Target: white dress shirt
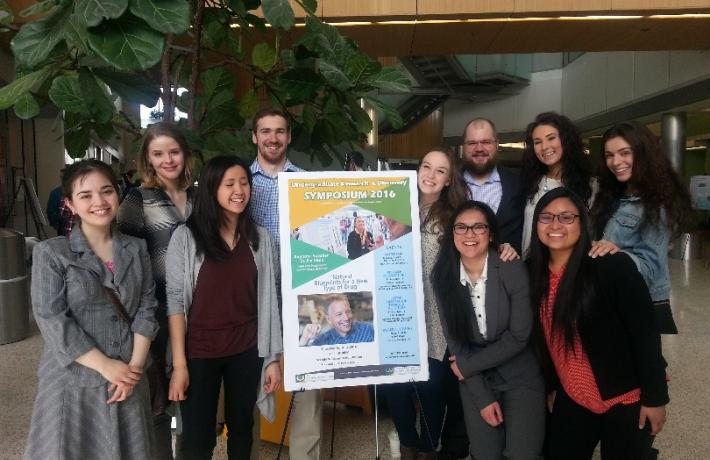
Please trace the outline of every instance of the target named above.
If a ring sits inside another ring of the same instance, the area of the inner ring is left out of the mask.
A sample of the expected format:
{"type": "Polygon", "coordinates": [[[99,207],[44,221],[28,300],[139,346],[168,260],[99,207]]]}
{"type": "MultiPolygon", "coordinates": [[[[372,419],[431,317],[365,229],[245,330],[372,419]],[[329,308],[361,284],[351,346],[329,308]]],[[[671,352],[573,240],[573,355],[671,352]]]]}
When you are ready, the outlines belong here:
{"type": "Polygon", "coordinates": [[[486,285],[488,264],[487,263],[487,255],[482,271],[478,280],[474,282],[471,281],[462,262],[460,262],[460,283],[468,288],[472,303],[475,317],[478,325],[479,330],[484,339],[487,339],[486,313],[485,308],[486,285]]]}

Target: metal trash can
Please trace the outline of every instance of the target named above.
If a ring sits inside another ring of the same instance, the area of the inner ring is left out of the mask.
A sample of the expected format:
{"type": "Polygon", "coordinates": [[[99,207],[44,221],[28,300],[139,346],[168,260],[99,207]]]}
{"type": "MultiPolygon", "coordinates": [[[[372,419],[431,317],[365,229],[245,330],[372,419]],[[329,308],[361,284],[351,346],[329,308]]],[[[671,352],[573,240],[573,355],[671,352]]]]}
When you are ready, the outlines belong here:
{"type": "Polygon", "coordinates": [[[0,345],[18,341],[27,337],[29,332],[29,308],[28,283],[25,259],[25,241],[23,235],[11,229],[0,228],[0,345]]]}

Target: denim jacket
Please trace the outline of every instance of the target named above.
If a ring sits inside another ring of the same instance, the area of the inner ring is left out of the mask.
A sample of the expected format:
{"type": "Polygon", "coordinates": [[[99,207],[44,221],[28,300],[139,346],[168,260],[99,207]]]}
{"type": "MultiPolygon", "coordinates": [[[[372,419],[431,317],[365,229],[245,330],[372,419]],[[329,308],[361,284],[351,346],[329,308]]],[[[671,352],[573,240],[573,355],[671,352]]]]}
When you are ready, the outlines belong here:
{"type": "Polygon", "coordinates": [[[631,257],[647,284],[653,301],[665,300],[670,298],[670,284],[668,264],[668,248],[671,232],[666,223],[665,210],[661,212],[661,225],[643,225],[644,213],[643,205],[638,197],[625,197],[620,200],[619,207],[607,223],[604,231],[603,238],[614,243],[631,257]]]}

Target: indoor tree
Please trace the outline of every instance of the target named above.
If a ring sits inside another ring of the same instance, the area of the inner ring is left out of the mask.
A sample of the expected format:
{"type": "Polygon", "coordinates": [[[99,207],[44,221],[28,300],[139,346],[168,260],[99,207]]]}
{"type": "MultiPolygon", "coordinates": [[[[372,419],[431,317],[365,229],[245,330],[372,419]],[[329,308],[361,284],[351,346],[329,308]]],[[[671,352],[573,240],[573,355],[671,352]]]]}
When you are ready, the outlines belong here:
{"type": "MultiPolygon", "coordinates": [[[[140,136],[140,123],[114,103],[118,97],[124,102],[152,107],[162,98],[164,119],[173,121],[176,108],[188,114],[185,124],[192,147],[204,157],[221,151],[251,156],[254,150],[245,123],[263,104],[282,107],[291,117],[293,148],[316,156],[323,164],[329,164],[341,143],[356,143],[372,129],[372,122],[359,103],[364,98],[395,125],[402,123],[397,111],[378,100],[377,91],[406,92],[410,88],[408,78],[396,68],[385,67],[359,50],[357,44],[315,16],[316,0],[294,0],[306,12],[305,27],[296,30],[294,10],[286,0],[43,0],[18,13],[31,19],[19,28],[10,45],[16,61],[16,79],[0,90],[0,109],[12,108],[18,117],[26,120],[38,115],[43,104],[55,104],[64,119],[66,149],[73,155],[82,157],[92,138],[109,140],[121,131],[140,136]]],[[[12,11],[0,0],[0,26],[14,28],[12,11]]]]}

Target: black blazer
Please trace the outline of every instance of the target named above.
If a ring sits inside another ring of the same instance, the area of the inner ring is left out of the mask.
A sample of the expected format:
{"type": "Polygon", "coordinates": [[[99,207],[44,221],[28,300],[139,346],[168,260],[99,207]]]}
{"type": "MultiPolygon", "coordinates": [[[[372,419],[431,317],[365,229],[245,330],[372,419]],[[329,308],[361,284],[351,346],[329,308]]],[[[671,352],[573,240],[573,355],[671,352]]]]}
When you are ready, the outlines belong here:
{"type": "Polygon", "coordinates": [[[513,169],[501,166],[497,166],[498,172],[501,180],[502,190],[502,197],[496,215],[499,228],[500,241],[504,243],[510,243],[520,254],[522,243],[522,233],[525,203],[524,196],[520,183],[519,172],[513,169]]]}
{"type": "MultiPolygon", "coordinates": [[[[669,400],[665,371],[666,364],[661,351],[661,341],[654,322],[653,305],[646,284],[629,256],[621,252],[592,259],[595,288],[597,295],[593,310],[579,321],[578,331],[582,345],[587,354],[602,398],[606,400],[637,388],[641,389],[641,404],[648,407],[657,407],[667,404],[669,400]]],[[[560,388],[559,382],[546,347],[542,344],[544,370],[549,389],[560,388]]],[[[544,338],[539,334],[538,340],[544,345],[544,338]]]]}

